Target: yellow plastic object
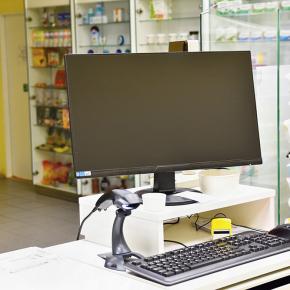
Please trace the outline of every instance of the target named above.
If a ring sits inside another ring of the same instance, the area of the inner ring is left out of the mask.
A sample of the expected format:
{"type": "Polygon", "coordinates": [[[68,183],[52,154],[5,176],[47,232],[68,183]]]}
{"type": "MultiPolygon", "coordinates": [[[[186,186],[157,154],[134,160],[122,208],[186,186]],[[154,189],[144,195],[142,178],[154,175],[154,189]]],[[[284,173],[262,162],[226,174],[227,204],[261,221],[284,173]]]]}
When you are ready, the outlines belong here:
{"type": "Polygon", "coordinates": [[[216,218],[211,221],[211,232],[212,236],[219,234],[226,235],[232,235],[232,228],[231,219],[227,218],[216,218]]]}
{"type": "Polygon", "coordinates": [[[290,218],[286,218],[285,220],[285,224],[290,224],[290,218]]]}

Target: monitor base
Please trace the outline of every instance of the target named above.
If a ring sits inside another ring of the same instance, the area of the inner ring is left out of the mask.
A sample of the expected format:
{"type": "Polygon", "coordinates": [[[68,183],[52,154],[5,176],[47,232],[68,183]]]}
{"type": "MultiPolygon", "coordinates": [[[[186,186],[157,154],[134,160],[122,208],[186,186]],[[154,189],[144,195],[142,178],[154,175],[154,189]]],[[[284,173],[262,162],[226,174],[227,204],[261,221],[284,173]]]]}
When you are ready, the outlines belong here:
{"type": "Polygon", "coordinates": [[[166,198],[166,206],[171,206],[186,205],[191,204],[199,202],[198,201],[191,199],[179,196],[171,195],[167,195],[166,198]]]}
{"type": "MultiPolygon", "coordinates": [[[[166,198],[166,206],[175,206],[186,205],[191,204],[199,202],[198,201],[188,198],[174,195],[185,191],[196,192],[202,193],[200,191],[192,189],[186,188],[177,188],[174,193],[164,193],[167,195],[166,198]]],[[[153,188],[149,188],[147,189],[138,191],[137,193],[141,195],[143,194],[155,192],[153,188]]]]}

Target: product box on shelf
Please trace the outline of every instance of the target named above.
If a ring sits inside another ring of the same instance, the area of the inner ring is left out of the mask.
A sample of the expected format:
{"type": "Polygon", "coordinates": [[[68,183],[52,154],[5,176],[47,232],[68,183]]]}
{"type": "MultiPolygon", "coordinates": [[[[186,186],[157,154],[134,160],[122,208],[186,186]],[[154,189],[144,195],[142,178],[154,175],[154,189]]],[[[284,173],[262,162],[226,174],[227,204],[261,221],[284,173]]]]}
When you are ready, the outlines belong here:
{"type": "Polygon", "coordinates": [[[46,67],[47,65],[47,61],[45,49],[41,48],[33,48],[32,51],[32,65],[36,67],[46,67]]]}

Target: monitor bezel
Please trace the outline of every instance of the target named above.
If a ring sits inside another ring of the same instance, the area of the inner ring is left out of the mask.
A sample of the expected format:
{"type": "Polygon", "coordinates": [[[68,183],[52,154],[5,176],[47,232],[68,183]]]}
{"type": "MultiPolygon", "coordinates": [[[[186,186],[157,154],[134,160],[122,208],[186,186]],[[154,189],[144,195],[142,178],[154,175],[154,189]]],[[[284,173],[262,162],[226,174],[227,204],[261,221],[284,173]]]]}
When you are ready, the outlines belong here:
{"type": "MultiPolygon", "coordinates": [[[[259,146],[260,148],[260,157],[255,159],[241,160],[243,159],[221,160],[217,161],[195,162],[184,163],[167,165],[159,165],[134,167],[122,168],[106,169],[106,168],[97,170],[87,169],[80,171],[74,170],[76,180],[77,179],[83,179],[97,177],[114,176],[125,175],[146,174],[151,173],[166,172],[188,170],[209,169],[213,168],[230,167],[253,165],[259,165],[263,163],[262,159],[261,150],[261,146],[260,135],[258,131],[259,146]],[[80,177],[79,173],[84,173],[80,177]]],[[[228,53],[244,53],[248,54],[251,60],[251,51],[213,51],[191,52],[182,52],[168,52],[165,54],[192,54],[201,53],[205,54],[228,53]]],[[[67,72],[67,57],[92,56],[99,55],[103,57],[108,57],[113,55],[117,55],[122,56],[123,54],[112,53],[114,54],[71,54],[65,55],[65,69],[67,72]]],[[[257,123],[258,129],[259,127],[255,90],[254,89],[255,108],[257,123]]],[[[72,144],[72,153],[73,163],[75,163],[74,149],[73,134],[71,134],[72,144]]],[[[139,54],[160,54],[164,55],[164,53],[134,53],[134,55],[139,54]]],[[[251,70],[252,82],[254,87],[254,82],[253,71],[251,70]]],[[[68,96],[68,107],[70,111],[70,99],[68,96]]],[[[69,87],[67,84],[67,93],[69,97],[69,87]]],[[[69,118],[70,128],[72,128],[71,123],[71,118],[69,118]]],[[[68,75],[66,72],[66,79],[68,85],[68,75]]]]}

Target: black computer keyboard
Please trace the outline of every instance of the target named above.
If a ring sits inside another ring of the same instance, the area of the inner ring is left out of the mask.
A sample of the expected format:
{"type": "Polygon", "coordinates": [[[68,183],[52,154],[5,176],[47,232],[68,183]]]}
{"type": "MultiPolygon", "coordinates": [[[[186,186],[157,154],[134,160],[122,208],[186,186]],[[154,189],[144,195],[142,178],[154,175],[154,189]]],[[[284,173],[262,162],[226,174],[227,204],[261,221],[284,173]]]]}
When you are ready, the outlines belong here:
{"type": "Polygon", "coordinates": [[[164,285],[172,285],[229,268],[287,251],[290,251],[290,240],[271,235],[267,233],[248,231],[240,234],[203,243],[188,247],[141,259],[136,259],[131,261],[126,264],[126,268],[139,275],[164,285]]]}

